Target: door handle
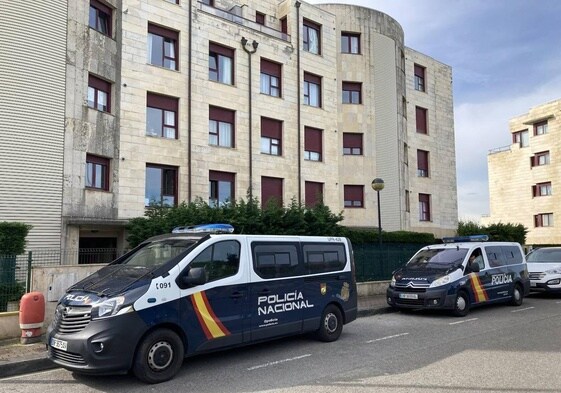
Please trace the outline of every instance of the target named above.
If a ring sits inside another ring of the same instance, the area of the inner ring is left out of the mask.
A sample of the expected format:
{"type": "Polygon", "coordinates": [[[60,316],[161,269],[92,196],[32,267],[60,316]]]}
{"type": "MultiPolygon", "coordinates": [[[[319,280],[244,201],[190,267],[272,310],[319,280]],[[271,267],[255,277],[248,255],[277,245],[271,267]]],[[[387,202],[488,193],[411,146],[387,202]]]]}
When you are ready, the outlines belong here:
{"type": "Polygon", "coordinates": [[[243,292],[237,291],[235,292],[234,292],[229,296],[233,299],[237,299],[243,297],[243,292]]]}

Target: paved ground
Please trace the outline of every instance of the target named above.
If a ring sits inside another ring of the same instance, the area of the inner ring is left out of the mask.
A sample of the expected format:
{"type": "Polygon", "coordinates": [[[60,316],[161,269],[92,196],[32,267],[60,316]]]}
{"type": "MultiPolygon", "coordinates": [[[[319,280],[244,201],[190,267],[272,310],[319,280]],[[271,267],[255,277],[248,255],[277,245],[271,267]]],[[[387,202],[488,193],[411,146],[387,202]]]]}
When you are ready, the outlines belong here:
{"type": "MultiPolygon", "coordinates": [[[[31,344],[21,344],[19,338],[8,340],[0,340],[0,378],[44,370],[57,367],[51,361],[46,358],[47,353],[44,335],[40,342],[31,344]]],[[[360,317],[391,311],[386,302],[384,295],[372,295],[374,296],[359,297],[358,302],[358,313],[360,317]]]]}

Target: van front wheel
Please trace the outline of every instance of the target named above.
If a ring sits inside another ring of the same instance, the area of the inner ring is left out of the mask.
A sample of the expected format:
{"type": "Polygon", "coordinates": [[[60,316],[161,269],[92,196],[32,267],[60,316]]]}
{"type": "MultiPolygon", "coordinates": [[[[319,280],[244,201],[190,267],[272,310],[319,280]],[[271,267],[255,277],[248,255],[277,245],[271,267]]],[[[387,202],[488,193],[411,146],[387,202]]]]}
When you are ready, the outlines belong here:
{"type": "Polygon", "coordinates": [[[462,317],[467,315],[469,313],[470,305],[469,297],[467,293],[463,291],[462,291],[457,294],[454,304],[453,314],[456,316],[462,317]]]}
{"type": "Polygon", "coordinates": [[[511,299],[510,304],[514,306],[518,306],[522,305],[524,296],[523,293],[521,286],[517,283],[514,287],[511,299]]]}
{"type": "Polygon", "coordinates": [[[322,315],[321,322],[320,326],[316,333],[319,340],[329,342],[337,340],[340,336],[342,331],[343,325],[343,320],[342,315],[340,310],[337,306],[333,305],[328,305],[325,309],[322,315]]]}
{"type": "Polygon", "coordinates": [[[148,334],[142,341],[138,347],[134,362],[132,371],[137,378],[146,383],[154,384],[166,381],[174,377],[182,365],[184,358],[184,348],[183,343],[179,336],[171,330],[167,329],[158,329],[148,334]]]}

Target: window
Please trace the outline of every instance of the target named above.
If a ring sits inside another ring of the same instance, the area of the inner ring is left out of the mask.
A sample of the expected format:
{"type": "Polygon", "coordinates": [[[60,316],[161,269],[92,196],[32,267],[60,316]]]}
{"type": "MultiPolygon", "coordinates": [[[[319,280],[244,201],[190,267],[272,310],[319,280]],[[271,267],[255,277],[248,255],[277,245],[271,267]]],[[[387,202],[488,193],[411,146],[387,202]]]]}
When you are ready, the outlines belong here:
{"type": "Polygon", "coordinates": [[[112,33],[112,9],[99,1],[95,0],[90,0],[89,13],[89,27],[107,36],[111,37],[112,33]]]}
{"type": "Polygon", "coordinates": [[[417,173],[418,177],[429,177],[429,152],[427,151],[421,150],[417,150],[417,166],[418,164],[417,173]]]}
{"type": "Polygon", "coordinates": [[[408,152],[409,152],[408,144],[406,143],[404,143],[403,148],[403,152],[404,164],[408,166],[409,162],[408,152]]]}
{"type": "Polygon", "coordinates": [[[552,187],[551,182],[545,182],[543,183],[539,183],[535,185],[532,186],[532,191],[533,197],[546,196],[548,196],[552,195],[552,187]]]}
{"type": "Polygon", "coordinates": [[[283,206],[283,178],[265,177],[264,175],[261,179],[261,195],[262,207],[265,207],[270,204],[275,204],[279,206],[283,206]]]}
{"type": "Polygon", "coordinates": [[[287,18],[286,16],[280,19],[281,32],[285,34],[289,33],[288,32],[288,27],[287,18]]]}
{"type": "Polygon", "coordinates": [[[431,221],[431,211],[430,194],[419,194],[419,220],[422,221],[431,221]]]}
{"type": "Polygon", "coordinates": [[[547,151],[543,152],[535,153],[535,155],[530,157],[531,165],[531,167],[547,165],[550,164],[550,155],[549,151],[547,151]]]}
{"type": "Polygon", "coordinates": [[[305,146],[304,159],[312,161],[322,161],[322,130],[310,127],[305,127],[305,146]]]}
{"type": "Polygon", "coordinates": [[[252,248],[254,264],[254,270],[260,277],[269,279],[273,278],[303,275],[303,268],[299,262],[298,253],[298,244],[287,242],[252,242],[252,248]]]}
{"type": "Polygon", "coordinates": [[[315,23],[308,20],[304,19],[303,24],[303,50],[315,54],[321,54],[321,47],[320,36],[321,26],[315,23]]]}
{"type": "Polygon", "coordinates": [[[554,226],[553,221],[553,213],[543,213],[545,214],[540,214],[534,215],[534,221],[535,227],[550,227],[554,226]]]}
{"type": "Polygon", "coordinates": [[[88,107],[101,111],[106,112],[111,112],[111,83],[89,74],[88,79],[88,107]]]}
{"type": "Polygon", "coordinates": [[[364,185],[344,185],[344,208],[362,208],[364,205],[364,185]]]}
{"type": "Polygon", "coordinates": [[[211,42],[209,45],[209,79],[218,82],[232,85],[234,82],[234,49],[222,46],[211,42]]]}
{"type": "Polygon", "coordinates": [[[547,121],[542,121],[544,122],[535,123],[534,126],[534,136],[546,134],[548,133],[548,125],[547,121]]]}
{"type": "Polygon", "coordinates": [[[109,191],[109,170],[110,160],[106,158],[89,154],[86,154],[86,168],[85,187],[88,188],[97,189],[107,191],[109,191]]]}
{"type": "Polygon", "coordinates": [[[343,133],[343,155],[362,155],[363,145],[363,135],[359,133],[343,133]]]}
{"type": "Polygon", "coordinates": [[[405,190],[405,210],[406,212],[410,212],[410,194],[408,190],[405,190]]]}
{"type": "Polygon", "coordinates": [[[419,133],[424,134],[428,134],[427,119],[427,109],[420,107],[416,106],[416,132],[419,133]]]}
{"type": "Polygon", "coordinates": [[[276,97],[281,97],[281,72],[282,68],[281,64],[276,63],[263,58],[261,58],[261,72],[260,89],[261,93],[276,97]]]}
{"type": "Polygon", "coordinates": [[[342,82],[342,104],[361,104],[361,90],[362,84],[354,82],[342,82]]]}
{"type": "Polygon", "coordinates": [[[165,96],[152,93],[147,93],[147,100],[146,129],[146,135],[174,139],[178,138],[177,116],[178,110],[178,99],[173,97],[165,96]]]}
{"type": "Polygon", "coordinates": [[[281,121],[263,117],[261,117],[261,152],[265,154],[275,155],[279,156],[282,155],[282,128],[283,122],[281,121]]]}
{"type": "Polygon", "coordinates": [[[209,6],[214,7],[214,0],[200,0],[200,2],[209,6]]]}
{"type": "Polygon", "coordinates": [[[529,134],[528,130],[522,130],[524,131],[520,131],[513,133],[513,143],[515,144],[519,144],[520,147],[525,147],[529,146],[529,134]]]}
{"type": "Polygon", "coordinates": [[[215,171],[210,170],[209,173],[209,205],[212,207],[222,206],[228,202],[235,200],[234,188],[235,182],[235,173],[215,171]]]}
{"type": "Polygon", "coordinates": [[[179,0],[164,0],[166,1],[173,4],[179,4],[179,0]]]}
{"type": "Polygon", "coordinates": [[[321,78],[322,77],[305,72],[304,75],[304,105],[307,105],[315,107],[321,107],[321,78]]]}
{"type": "Polygon", "coordinates": [[[148,63],[154,65],[177,71],[178,47],[178,32],[158,26],[152,24],[148,24],[148,63]]]}
{"type": "Polygon", "coordinates": [[[323,203],[323,183],[305,181],[305,206],[308,208],[312,208],[317,205],[323,203]]]}
{"type": "Polygon", "coordinates": [[[209,109],[209,145],[228,147],[233,148],[234,146],[235,126],[234,128],[235,115],[234,111],[218,107],[210,106],[209,109]]]}
{"type": "Polygon", "coordinates": [[[415,90],[423,92],[425,92],[425,67],[423,67],[415,63],[414,68],[414,78],[415,90]]]}
{"type": "Polygon", "coordinates": [[[322,273],[336,271],[343,269],[346,264],[346,254],[344,244],[310,243],[302,243],[302,252],[304,259],[304,263],[309,273],[322,273]]]}
{"type": "Polygon", "coordinates": [[[360,54],[360,34],[354,33],[342,32],[341,37],[341,52],[349,54],[360,54]]]}
{"type": "Polygon", "coordinates": [[[145,198],[145,206],[149,206],[153,204],[161,204],[167,206],[172,206],[177,205],[177,184],[178,178],[177,173],[178,171],[176,167],[147,164],[146,169],[145,198]]]}
{"type": "Polygon", "coordinates": [[[203,267],[208,276],[208,282],[236,275],[239,269],[240,253],[240,244],[234,240],[227,240],[218,242],[208,247],[193,259],[189,265],[189,268],[203,267]]]}
{"type": "Polygon", "coordinates": [[[261,13],[256,11],[256,15],[255,20],[256,23],[261,25],[265,25],[265,14],[261,13]]]}

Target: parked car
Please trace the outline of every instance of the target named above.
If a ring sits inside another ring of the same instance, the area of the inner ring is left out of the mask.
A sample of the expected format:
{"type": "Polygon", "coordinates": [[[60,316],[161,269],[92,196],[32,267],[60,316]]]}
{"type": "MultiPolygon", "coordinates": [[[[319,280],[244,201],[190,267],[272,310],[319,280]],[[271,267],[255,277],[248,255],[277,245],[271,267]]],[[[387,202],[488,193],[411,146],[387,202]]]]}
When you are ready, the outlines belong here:
{"type": "Polygon", "coordinates": [[[536,292],[542,292],[561,293],[561,247],[542,247],[544,248],[533,249],[527,256],[527,263],[531,285],[530,290],[536,292]]]}

